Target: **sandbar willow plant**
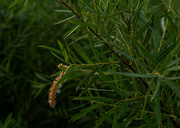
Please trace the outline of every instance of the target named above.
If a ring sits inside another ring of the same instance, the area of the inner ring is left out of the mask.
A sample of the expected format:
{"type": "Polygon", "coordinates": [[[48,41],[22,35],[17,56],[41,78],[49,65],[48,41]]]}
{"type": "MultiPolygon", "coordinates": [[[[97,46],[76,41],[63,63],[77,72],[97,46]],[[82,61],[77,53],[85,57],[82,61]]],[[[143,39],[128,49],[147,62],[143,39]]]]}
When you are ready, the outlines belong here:
{"type": "Polygon", "coordinates": [[[64,35],[63,41],[58,41],[60,49],[56,49],[45,46],[39,46],[51,50],[54,56],[58,58],[63,64],[59,67],[65,74],[55,83],[54,90],[65,80],[73,82],[73,79],[78,78],[81,80],[75,89],[79,92],[79,97],[75,97],[73,100],[87,101],[91,104],[70,119],[73,122],[79,119],[85,118],[89,119],[90,127],[111,127],[115,128],[126,127],[174,127],[179,128],[180,110],[179,102],[180,92],[180,68],[179,64],[180,60],[179,56],[180,54],[179,50],[180,43],[179,36],[180,32],[179,19],[180,12],[179,7],[180,3],[179,0],[128,0],[58,0],[57,2],[64,5],[65,9],[55,10],[61,12],[68,16],[67,18],[54,24],[56,25],[68,21],[73,25],[71,30],[67,31],[64,35]],[[81,31],[81,35],[76,35],[76,31],[81,31]],[[67,65],[67,67],[62,69],[63,65],[67,65]]]}

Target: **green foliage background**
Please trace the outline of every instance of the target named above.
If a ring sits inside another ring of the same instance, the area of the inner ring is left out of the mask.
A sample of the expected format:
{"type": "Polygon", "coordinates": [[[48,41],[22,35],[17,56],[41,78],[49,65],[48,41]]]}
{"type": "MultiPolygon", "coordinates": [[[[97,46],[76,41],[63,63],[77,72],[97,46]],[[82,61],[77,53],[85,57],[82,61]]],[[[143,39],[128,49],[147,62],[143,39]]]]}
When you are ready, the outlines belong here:
{"type": "Polygon", "coordinates": [[[48,95],[49,89],[51,84],[54,78],[50,76],[58,71],[57,65],[60,63],[48,50],[38,47],[40,45],[45,45],[50,46],[55,48],[58,47],[57,40],[63,38],[63,33],[69,29],[69,25],[65,23],[62,25],[52,25],[65,17],[69,16],[61,13],[55,12],[54,10],[62,8],[62,6],[56,2],[47,0],[43,1],[31,0],[32,1],[27,0],[23,2],[18,4],[10,9],[8,9],[10,4],[14,1],[2,0],[0,6],[0,88],[1,92],[0,93],[1,100],[0,101],[0,119],[1,123],[0,127],[7,128],[12,127],[23,128],[30,127],[37,128],[42,127],[71,127],[71,123],[67,126],[66,125],[68,121],[73,113],[66,111],[70,108],[78,105],[80,102],[74,102],[71,100],[69,100],[69,96],[76,95],[74,89],[68,91],[64,93],[62,92],[58,99],[59,107],[54,109],[50,109],[48,101],[48,95]]]}
{"type": "Polygon", "coordinates": [[[156,0],[112,0],[82,1],[70,0],[61,1],[25,1],[7,12],[7,9],[11,2],[5,2],[1,12],[2,21],[0,34],[1,38],[1,50],[0,55],[2,59],[0,69],[2,81],[1,80],[2,99],[0,103],[2,112],[0,116],[1,126],[32,127],[110,127],[116,128],[123,127],[180,127],[179,121],[180,117],[179,108],[180,84],[179,48],[180,44],[179,37],[180,32],[179,27],[180,12],[179,8],[180,2],[177,0],[154,1],[156,0]],[[57,69],[57,65],[61,63],[67,68],[67,73],[58,81],[58,85],[66,79],[61,93],[57,95],[57,106],[53,109],[49,108],[47,99],[48,95],[48,91],[53,79],[50,75],[56,76],[58,71],[63,69],[57,69]]]}

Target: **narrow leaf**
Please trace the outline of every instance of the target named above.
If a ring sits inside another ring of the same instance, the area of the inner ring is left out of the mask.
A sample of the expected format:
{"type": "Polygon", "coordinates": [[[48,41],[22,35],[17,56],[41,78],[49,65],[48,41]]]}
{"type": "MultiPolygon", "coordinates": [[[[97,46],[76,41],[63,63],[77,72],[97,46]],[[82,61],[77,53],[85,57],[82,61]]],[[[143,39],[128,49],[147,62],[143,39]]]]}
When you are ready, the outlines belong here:
{"type": "Polygon", "coordinates": [[[53,11],[60,12],[65,12],[72,13],[72,11],[68,10],[55,10],[53,11]]]}
{"type": "MultiPolygon", "coordinates": [[[[134,23],[133,27],[133,31],[136,27],[136,25],[138,21],[139,17],[140,14],[144,3],[143,1],[140,6],[139,8],[138,6],[138,9],[135,13],[133,17],[134,17],[133,20],[133,25],[134,23]]],[[[139,3],[140,5],[140,2],[139,3]]]]}
{"type": "MultiPolygon", "coordinates": [[[[158,128],[161,128],[161,106],[160,106],[160,89],[158,89],[158,91],[157,91],[157,95],[156,95],[156,114],[157,114],[157,122],[158,122],[158,128]]],[[[160,85],[160,82],[159,82],[159,85],[160,85]]],[[[157,83],[157,86],[158,86],[158,83],[157,83]]],[[[158,88],[156,87],[156,88],[158,88]]],[[[159,80],[160,81],[160,80],[159,80]]]]}
{"type": "Polygon", "coordinates": [[[47,49],[56,53],[61,54],[63,53],[61,51],[47,46],[39,45],[38,47],[46,48],[47,49]]]}
{"type": "Polygon", "coordinates": [[[96,59],[100,62],[100,60],[98,56],[98,52],[97,54],[96,49],[92,40],[92,34],[91,36],[90,32],[88,32],[88,37],[91,49],[96,59]]]}
{"type": "Polygon", "coordinates": [[[92,63],[90,59],[91,58],[87,56],[84,50],[80,45],[76,43],[75,46],[74,46],[77,52],[82,58],[85,62],[89,64],[92,63]]]}
{"type": "Polygon", "coordinates": [[[170,63],[168,63],[166,68],[169,67],[170,67],[175,64],[179,62],[180,62],[180,58],[178,58],[174,60],[169,62],[170,63]]]}
{"type": "Polygon", "coordinates": [[[165,59],[162,64],[159,70],[160,75],[164,70],[170,60],[175,52],[179,47],[180,45],[180,41],[178,44],[176,43],[172,45],[172,46],[168,48],[167,52],[164,53],[166,53],[164,59],[165,57],[165,59]],[[167,55],[166,56],[166,54],[167,54],[167,55]]]}
{"type": "Polygon", "coordinates": [[[151,80],[149,85],[150,85],[146,94],[144,103],[142,111],[141,118],[143,117],[144,112],[148,99],[148,97],[151,91],[152,86],[153,88],[154,78],[151,79],[153,80],[151,80]]]}
{"type": "Polygon", "coordinates": [[[151,74],[153,75],[147,74],[134,73],[124,72],[106,72],[106,74],[109,74],[114,75],[114,74],[127,76],[132,77],[136,77],[149,78],[157,77],[159,75],[151,74]]]}
{"type": "Polygon", "coordinates": [[[77,16],[74,15],[70,17],[61,21],[54,23],[54,25],[60,24],[69,20],[77,16]]]}
{"type": "Polygon", "coordinates": [[[79,96],[82,96],[88,89],[99,77],[100,76],[95,76],[85,87],[80,93],[79,96]]]}
{"type": "Polygon", "coordinates": [[[67,64],[66,61],[63,61],[65,60],[61,58],[53,52],[51,51],[52,54],[61,61],[67,64]]]}
{"type": "Polygon", "coordinates": [[[92,72],[91,72],[84,77],[82,81],[81,79],[81,82],[77,85],[76,90],[76,91],[86,82],[90,79],[90,76],[91,78],[94,74],[94,73],[98,71],[100,67],[95,68],[92,72]]]}
{"type": "Polygon", "coordinates": [[[102,97],[77,97],[73,99],[76,100],[86,100],[90,101],[103,102],[114,102],[115,100],[110,98],[102,97]]]}
{"type": "Polygon", "coordinates": [[[117,124],[117,120],[121,118],[120,117],[125,113],[125,111],[127,108],[129,104],[129,102],[128,102],[123,106],[122,110],[121,108],[119,112],[114,119],[112,128],[116,128],[117,124]]]}
{"type": "Polygon", "coordinates": [[[153,100],[157,93],[160,88],[160,77],[158,77],[157,81],[156,88],[151,98],[150,102],[153,100]]]}
{"type": "Polygon", "coordinates": [[[95,28],[99,28],[97,25],[86,23],[75,21],[71,21],[69,22],[75,25],[80,25],[82,27],[88,27],[95,28]]]}
{"type": "Polygon", "coordinates": [[[11,118],[13,113],[11,112],[8,116],[5,121],[4,126],[3,128],[8,128],[9,123],[13,120],[11,118]]]}
{"type": "Polygon", "coordinates": [[[142,44],[135,40],[134,41],[134,42],[139,48],[144,55],[154,64],[155,61],[153,57],[147,49],[145,48],[144,47],[142,44]]]}
{"type": "Polygon", "coordinates": [[[23,2],[23,0],[16,0],[10,5],[9,9],[16,5],[17,4],[21,2],[23,2]]]}
{"type": "MultiPolygon", "coordinates": [[[[147,44],[151,36],[152,31],[149,27],[145,37],[143,44],[147,44]]],[[[154,16],[155,18],[154,14],[151,18],[152,23],[151,21],[151,27],[155,26],[154,25],[154,18],[155,20],[154,16]]]]}
{"type": "Polygon", "coordinates": [[[70,123],[70,121],[74,122],[75,121],[89,112],[101,106],[99,104],[95,104],[81,111],[76,115],[72,117],[69,121],[70,123]]]}
{"type": "Polygon", "coordinates": [[[79,25],[71,29],[67,32],[65,33],[63,37],[64,37],[65,40],[67,37],[68,37],[81,26],[79,25]]]}
{"type": "Polygon", "coordinates": [[[167,12],[168,11],[164,11],[166,10],[162,7],[161,8],[163,11],[165,15],[170,22],[173,27],[176,31],[177,32],[178,32],[178,28],[173,21],[169,16],[167,12]]]}
{"type": "Polygon", "coordinates": [[[128,54],[122,51],[118,50],[117,51],[117,52],[130,59],[136,63],[141,67],[145,69],[147,71],[149,70],[142,64],[134,58],[128,54]]]}
{"type": "Polygon", "coordinates": [[[142,33],[146,32],[145,31],[148,27],[149,25],[150,27],[151,22],[152,21],[148,22],[143,26],[143,29],[142,27],[136,35],[135,39],[138,40],[142,33]]]}
{"type": "Polygon", "coordinates": [[[171,67],[167,69],[163,72],[163,75],[166,75],[168,72],[180,70],[180,66],[174,66],[172,67],[171,67]]]}
{"type": "MultiPolygon", "coordinates": [[[[108,85],[114,89],[117,93],[117,95],[118,93],[121,97],[123,94],[119,88],[113,83],[108,83],[108,85]]],[[[102,71],[103,70],[98,70],[98,72],[101,77],[105,82],[108,81],[109,81],[109,80],[102,71]]]]}
{"type": "MultiPolygon", "coordinates": [[[[169,45],[163,37],[162,39],[162,37],[153,27],[149,25],[150,26],[148,26],[151,31],[161,39],[164,41],[167,46],[169,46],[169,45]]],[[[145,23],[147,22],[142,18],[140,16],[141,21],[145,23]]]]}
{"type": "Polygon", "coordinates": [[[58,39],[57,42],[58,40],[58,44],[63,53],[64,58],[66,63],[68,63],[69,60],[68,55],[66,50],[62,44],[58,39]]]}
{"type": "Polygon", "coordinates": [[[177,87],[176,86],[174,83],[166,79],[162,80],[170,87],[168,88],[171,88],[174,93],[179,97],[180,97],[180,89],[177,87]]]}
{"type": "Polygon", "coordinates": [[[116,16],[122,13],[124,11],[117,11],[117,12],[110,14],[106,16],[105,15],[105,19],[111,18],[116,16]]]}
{"type": "Polygon", "coordinates": [[[88,7],[95,13],[97,13],[95,9],[94,10],[94,6],[90,3],[89,2],[91,1],[88,1],[84,0],[84,1],[87,6],[88,7]]]}

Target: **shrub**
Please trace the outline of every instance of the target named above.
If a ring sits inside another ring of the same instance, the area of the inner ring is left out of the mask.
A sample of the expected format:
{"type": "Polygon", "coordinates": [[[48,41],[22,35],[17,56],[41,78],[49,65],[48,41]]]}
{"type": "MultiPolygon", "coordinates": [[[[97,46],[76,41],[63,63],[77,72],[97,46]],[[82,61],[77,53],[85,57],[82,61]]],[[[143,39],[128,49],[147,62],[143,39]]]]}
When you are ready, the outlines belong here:
{"type": "MultiPolygon", "coordinates": [[[[53,87],[58,91],[57,87],[61,84],[66,87],[61,90],[75,86],[77,91],[80,95],[72,99],[81,101],[81,106],[77,107],[86,106],[69,120],[73,122],[81,119],[80,124],[85,123],[87,127],[159,127],[180,127],[179,120],[179,104],[180,88],[178,83],[180,83],[179,71],[180,67],[179,48],[180,44],[179,37],[179,14],[178,5],[180,4],[178,0],[168,1],[131,0],[127,1],[123,0],[92,0],[94,1],[59,0],[59,2],[65,6],[67,10],[57,10],[65,14],[71,12],[71,16],[58,23],[62,23],[69,20],[73,27],[64,34],[64,38],[58,42],[59,48],[53,48],[46,46],[39,46],[51,50],[53,55],[62,63],[58,66],[61,72],[64,72],[63,76],[54,83],[53,87]],[[81,31],[78,35],[75,31],[81,31]]],[[[60,75],[58,71],[54,76],[60,75]]]]}

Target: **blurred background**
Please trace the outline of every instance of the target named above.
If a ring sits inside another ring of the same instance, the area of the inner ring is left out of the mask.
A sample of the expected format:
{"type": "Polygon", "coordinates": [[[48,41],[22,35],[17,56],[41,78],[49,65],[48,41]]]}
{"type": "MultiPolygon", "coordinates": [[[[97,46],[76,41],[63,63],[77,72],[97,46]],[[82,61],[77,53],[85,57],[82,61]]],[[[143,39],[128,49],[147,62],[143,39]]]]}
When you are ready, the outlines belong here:
{"type": "Polygon", "coordinates": [[[47,0],[27,0],[9,9],[8,9],[13,0],[1,0],[0,9],[0,91],[1,89],[0,96],[1,97],[0,104],[0,125],[8,128],[12,127],[23,128],[41,128],[39,127],[47,128],[52,127],[50,128],[60,127],[64,128],[77,127],[85,127],[85,124],[79,122],[67,124],[69,119],[76,113],[78,112],[78,109],[72,110],[70,109],[79,105],[79,101],[73,101],[69,96],[77,95],[74,88],[75,84],[67,83],[71,86],[66,86],[57,98],[57,106],[53,109],[49,107],[48,100],[48,94],[51,84],[54,79],[51,75],[59,71],[57,65],[61,62],[53,56],[49,50],[38,47],[39,45],[43,45],[59,49],[58,48],[57,39],[62,40],[64,33],[70,29],[71,27],[68,22],[63,24],[53,25],[53,24],[66,18],[69,15],[58,12],[54,11],[65,7],[55,1],[47,0]]]}

